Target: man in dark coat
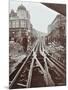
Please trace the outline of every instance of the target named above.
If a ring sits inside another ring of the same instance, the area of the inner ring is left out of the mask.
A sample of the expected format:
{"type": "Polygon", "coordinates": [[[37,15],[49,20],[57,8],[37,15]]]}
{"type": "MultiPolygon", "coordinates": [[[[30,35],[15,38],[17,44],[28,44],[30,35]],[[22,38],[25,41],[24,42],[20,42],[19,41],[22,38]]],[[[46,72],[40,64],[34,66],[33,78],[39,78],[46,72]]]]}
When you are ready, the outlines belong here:
{"type": "Polygon", "coordinates": [[[28,41],[27,37],[25,36],[24,35],[23,42],[23,47],[25,53],[27,51],[28,41]]]}

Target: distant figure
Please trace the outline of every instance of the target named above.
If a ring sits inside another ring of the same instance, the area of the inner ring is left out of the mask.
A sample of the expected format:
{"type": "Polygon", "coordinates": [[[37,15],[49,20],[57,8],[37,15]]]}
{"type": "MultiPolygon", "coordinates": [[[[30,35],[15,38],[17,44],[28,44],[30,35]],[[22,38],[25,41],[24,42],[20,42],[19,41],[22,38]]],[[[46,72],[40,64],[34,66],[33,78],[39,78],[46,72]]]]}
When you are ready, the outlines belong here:
{"type": "Polygon", "coordinates": [[[46,37],[45,40],[45,44],[48,45],[48,37],[46,37]]]}
{"type": "Polygon", "coordinates": [[[27,50],[28,40],[26,36],[23,38],[23,47],[25,53],[27,50]]]}

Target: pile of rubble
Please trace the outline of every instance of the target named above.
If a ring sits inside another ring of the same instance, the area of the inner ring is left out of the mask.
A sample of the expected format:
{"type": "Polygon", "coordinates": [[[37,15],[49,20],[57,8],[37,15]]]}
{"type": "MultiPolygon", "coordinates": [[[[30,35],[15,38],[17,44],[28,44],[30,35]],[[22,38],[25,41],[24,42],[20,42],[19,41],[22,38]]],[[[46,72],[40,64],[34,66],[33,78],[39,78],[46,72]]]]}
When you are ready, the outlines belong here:
{"type": "Polygon", "coordinates": [[[19,43],[12,41],[10,41],[9,44],[9,65],[10,69],[9,67],[10,74],[12,72],[17,64],[23,60],[23,58],[27,57],[26,56],[26,54],[24,54],[23,48],[24,47],[19,44],[19,43]]]}
{"type": "Polygon", "coordinates": [[[65,63],[66,55],[66,53],[64,52],[66,52],[64,47],[58,44],[51,43],[51,44],[47,46],[48,53],[54,57],[55,59],[59,60],[63,63],[65,63]]]}
{"type": "Polygon", "coordinates": [[[14,70],[16,65],[20,63],[31,51],[33,47],[34,43],[33,45],[29,44],[28,45],[26,53],[25,51],[24,53],[23,46],[17,42],[13,41],[10,41],[9,44],[9,68],[10,66],[9,70],[10,72],[8,73],[10,73],[14,70]]]}

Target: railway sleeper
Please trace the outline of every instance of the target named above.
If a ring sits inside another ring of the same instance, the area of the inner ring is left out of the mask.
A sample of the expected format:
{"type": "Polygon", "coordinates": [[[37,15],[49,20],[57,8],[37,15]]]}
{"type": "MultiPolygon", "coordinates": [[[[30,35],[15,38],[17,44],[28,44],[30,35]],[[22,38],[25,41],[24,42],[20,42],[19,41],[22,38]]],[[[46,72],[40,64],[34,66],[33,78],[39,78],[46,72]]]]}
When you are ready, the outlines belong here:
{"type": "Polygon", "coordinates": [[[19,83],[17,83],[17,86],[21,88],[26,88],[26,85],[19,83]]]}

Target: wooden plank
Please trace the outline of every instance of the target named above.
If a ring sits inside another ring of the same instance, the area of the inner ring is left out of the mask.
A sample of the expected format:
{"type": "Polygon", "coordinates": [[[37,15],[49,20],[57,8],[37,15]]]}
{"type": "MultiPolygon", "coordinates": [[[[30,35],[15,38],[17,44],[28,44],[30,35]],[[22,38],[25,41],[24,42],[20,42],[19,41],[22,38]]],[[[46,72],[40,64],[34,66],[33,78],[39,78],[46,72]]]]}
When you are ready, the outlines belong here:
{"type": "Polygon", "coordinates": [[[19,83],[16,84],[19,86],[26,87],[26,85],[19,83]]]}

